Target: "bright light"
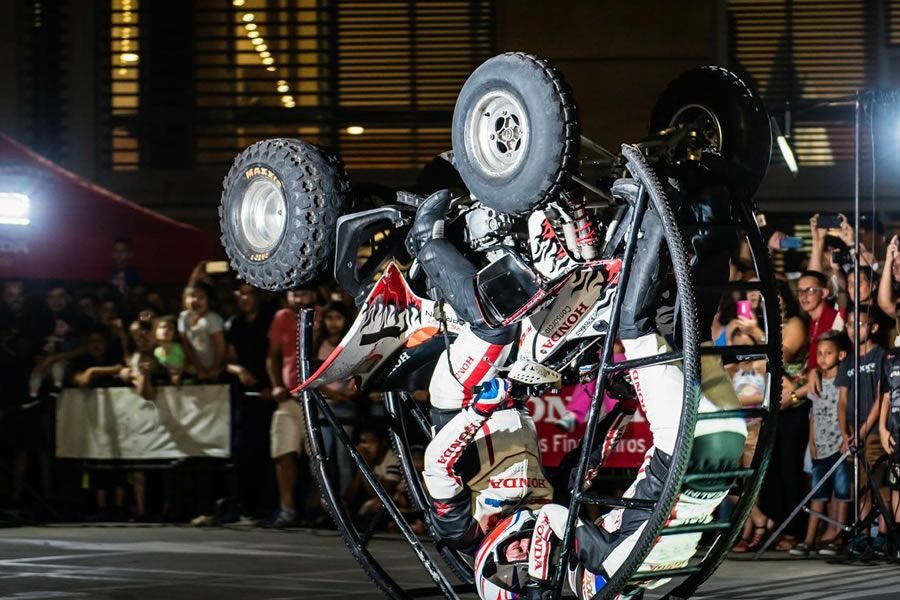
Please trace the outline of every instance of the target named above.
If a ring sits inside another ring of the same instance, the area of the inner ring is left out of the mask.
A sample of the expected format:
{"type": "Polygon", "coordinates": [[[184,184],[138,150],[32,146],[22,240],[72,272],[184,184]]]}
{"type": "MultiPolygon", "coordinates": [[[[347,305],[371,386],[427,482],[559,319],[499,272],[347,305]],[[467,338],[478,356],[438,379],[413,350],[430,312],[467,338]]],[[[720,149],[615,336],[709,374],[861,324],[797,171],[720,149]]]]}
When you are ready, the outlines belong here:
{"type": "Polygon", "coordinates": [[[130,63],[137,62],[139,58],[138,54],[129,52],[127,53],[122,53],[120,56],[122,62],[130,63]]]}
{"type": "Polygon", "coordinates": [[[364,133],[365,129],[362,126],[354,125],[346,128],[346,133],[352,135],[360,135],[364,133]]]}
{"type": "Polygon", "coordinates": [[[28,225],[30,222],[30,199],[26,194],[18,193],[0,192],[0,224],[19,225],[28,225]]]}
{"type": "Polygon", "coordinates": [[[257,45],[256,50],[261,53],[266,52],[267,50],[267,45],[263,43],[264,44],[261,44],[257,45]]]}
{"type": "Polygon", "coordinates": [[[248,35],[248,37],[252,39],[257,38],[261,35],[260,34],[259,32],[254,30],[255,31],[249,31],[247,35],[248,35]]]}
{"type": "Polygon", "coordinates": [[[274,59],[270,57],[267,57],[262,59],[263,64],[267,65],[271,65],[274,63],[274,59]]]}
{"type": "Polygon", "coordinates": [[[244,25],[244,26],[247,31],[252,31],[256,30],[258,26],[254,23],[248,23],[244,25]]]}
{"type": "Polygon", "coordinates": [[[276,70],[277,69],[273,66],[269,66],[265,69],[270,72],[275,72],[276,70]]]}
{"type": "Polygon", "coordinates": [[[277,86],[277,90],[278,92],[283,94],[288,92],[289,90],[289,86],[285,83],[283,81],[277,86]]]}
{"type": "Polygon", "coordinates": [[[233,0],[232,5],[238,7],[242,6],[245,4],[245,0],[233,0]]]}
{"type": "Polygon", "coordinates": [[[248,13],[243,15],[242,20],[245,22],[251,22],[255,19],[255,15],[252,13],[248,13]]]}
{"type": "Polygon", "coordinates": [[[253,39],[252,38],[251,43],[254,45],[259,45],[264,43],[263,39],[262,39],[258,37],[253,39]]]}
{"type": "Polygon", "coordinates": [[[263,58],[267,58],[271,56],[271,53],[267,51],[264,51],[260,52],[260,57],[263,58]]]}
{"type": "Polygon", "coordinates": [[[294,100],[293,96],[289,95],[285,95],[280,99],[285,103],[289,103],[294,101],[294,100]]]}
{"type": "Polygon", "coordinates": [[[778,135],[776,140],[784,160],[789,170],[794,174],[798,174],[798,165],[792,150],[787,141],[784,135],[778,135]]]}

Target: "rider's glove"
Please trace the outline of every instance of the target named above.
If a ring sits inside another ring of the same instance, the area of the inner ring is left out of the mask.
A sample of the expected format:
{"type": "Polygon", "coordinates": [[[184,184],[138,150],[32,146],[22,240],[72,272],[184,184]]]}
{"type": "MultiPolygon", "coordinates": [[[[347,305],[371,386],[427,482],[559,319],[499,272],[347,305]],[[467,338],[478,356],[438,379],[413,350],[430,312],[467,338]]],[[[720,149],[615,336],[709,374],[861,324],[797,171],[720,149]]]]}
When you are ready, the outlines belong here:
{"type": "Polygon", "coordinates": [[[444,237],[443,232],[444,220],[450,205],[451,195],[448,190],[441,190],[429,196],[418,209],[412,226],[406,238],[406,249],[413,258],[417,257],[422,248],[431,240],[444,237]]]}
{"type": "Polygon", "coordinates": [[[483,416],[489,416],[498,408],[507,406],[510,399],[510,392],[511,384],[508,380],[499,378],[494,378],[481,385],[481,390],[472,405],[473,410],[477,413],[483,416]]]}

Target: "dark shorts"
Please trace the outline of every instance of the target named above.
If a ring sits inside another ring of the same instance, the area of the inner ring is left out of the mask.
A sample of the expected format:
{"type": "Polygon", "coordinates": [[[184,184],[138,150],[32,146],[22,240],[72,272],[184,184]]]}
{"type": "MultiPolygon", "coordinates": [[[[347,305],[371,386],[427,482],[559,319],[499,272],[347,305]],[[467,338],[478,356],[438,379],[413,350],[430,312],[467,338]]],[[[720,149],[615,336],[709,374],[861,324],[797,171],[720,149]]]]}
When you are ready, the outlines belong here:
{"type": "Polygon", "coordinates": [[[842,455],[839,451],[829,456],[821,459],[812,459],[812,482],[813,488],[822,482],[812,500],[825,501],[830,501],[833,495],[837,501],[850,501],[851,473],[849,462],[841,460],[842,455]],[[840,464],[831,476],[825,481],[825,477],[828,472],[838,461],[840,464]]]}

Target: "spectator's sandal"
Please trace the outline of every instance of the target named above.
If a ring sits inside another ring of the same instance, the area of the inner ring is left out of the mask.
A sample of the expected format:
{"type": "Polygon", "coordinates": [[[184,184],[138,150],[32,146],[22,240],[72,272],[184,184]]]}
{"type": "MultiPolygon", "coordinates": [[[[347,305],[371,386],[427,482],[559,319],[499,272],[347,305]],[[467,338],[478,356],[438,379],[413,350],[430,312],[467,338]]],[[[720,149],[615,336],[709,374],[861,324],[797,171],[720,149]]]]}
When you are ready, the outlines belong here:
{"type": "Polygon", "coordinates": [[[756,551],[762,544],[768,531],[768,529],[764,526],[753,526],[753,534],[751,539],[742,538],[733,548],[731,552],[738,553],[746,553],[756,551]]]}

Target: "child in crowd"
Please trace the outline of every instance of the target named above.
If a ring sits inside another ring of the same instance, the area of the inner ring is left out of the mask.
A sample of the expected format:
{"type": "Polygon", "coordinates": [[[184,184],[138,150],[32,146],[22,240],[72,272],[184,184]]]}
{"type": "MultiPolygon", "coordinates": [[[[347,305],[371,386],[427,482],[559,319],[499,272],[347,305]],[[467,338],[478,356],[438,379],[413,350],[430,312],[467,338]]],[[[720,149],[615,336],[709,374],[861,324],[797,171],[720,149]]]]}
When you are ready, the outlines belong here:
{"type": "Polygon", "coordinates": [[[185,364],[185,356],[183,348],[177,340],[177,325],[174,316],[165,316],[156,319],[154,328],[156,345],[154,352],[154,356],[160,365],[167,370],[172,385],[180,385],[185,364]]]}
{"type": "Polygon", "coordinates": [[[115,361],[111,356],[108,347],[106,333],[98,327],[87,335],[86,353],[73,359],[69,365],[71,372],[71,383],[78,387],[84,388],[97,387],[112,387],[121,384],[117,378],[123,366],[115,361]]]}
{"type": "Polygon", "coordinates": [[[143,398],[151,400],[155,397],[155,389],[154,385],[158,379],[161,368],[154,355],[154,341],[152,335],[152,322],[144,320],[136,320],[128,327],[134,350],[128,359],[126,368],[121,371],[120,376],[123,381],[135,387],[143,398]]]}
{"type": "MultiPolygon", "coordinates": [[[[846,358],[846,353],[842,346],[840,333],[828,332],[820,338],[817,347],[817,361],[821,385],[821,393],[810,391],[806,396],[811,402],[809,448],[812,460],[812,486],[818,486],[818,492],[811,501],[811,511],[804,541],[795,545],[789,552],[794,556],[808,556],[813,549],[820,519],[817,515],[823,513],[826,503],[832,502],[832,493],[836,504],[835,516],[840,523],[845,523],[848,516],[850,493],[850,469],[841,450],[842,439],[838,416],[839,389],[835,384],[839,363],[846,358]],[[837,462],[838,466],[830,478],[825,479],[826,475],[837,462]]],[[[830,523],[820,541],[822,547],[818,553],[824,556],[835,556],[840,549],[839,540],[841,529],[830,523]]]]}
{"type": "MultiPolygon", "coordinates": [[[[856,403],[853,398],[855,373],[853,357],[849,355],[841,361],[835,383],[840,388],[837,414],[843,441],[840,450],[844,452],[854,445],[858,445],[869,465],[873,465],[881,458],[883,451],[878,429],[880,410],[879,402],[881,395],[887,388],[885,381],[886,351],[875,342],[873,336],[878,330],[878,322],[869,318],[867,305],[859,305],[859,341],[855,340],[856,329],[853,310],[848,313],[847,332],[859,355],[859,368],[860,372],[858,408],[859,430],[855,429],[854,411],[856,403]]],[[[886,541],[886,527],[882,519],[879,524],[879,534],[871,547],[876,553],[883,552],[886,541]]],[[[864,532],[863,537],[854,540],[850,550],[853,556],[865,551],[867,537],[864,532]]],[[[860,519],[864,518],[872,508],[871,494],[866,494],[860,505],[860,519]]],[[[860,469],[860,487],[857,493],[864,494],[868,484],[865,469],[860,469]]]]}
{"type": "Polygon", "coordinates": [[[206,284],[198,283],[186,288],[184,294],[184,309],[178,316],[178,331],[185,343],[183,347],[188,361],[193,368],[198,380],[202,382],[216,382],[224,366],[225,345],[224,322],[218,314],[210,309],[209,302],[212,290],[206,284]]]}

